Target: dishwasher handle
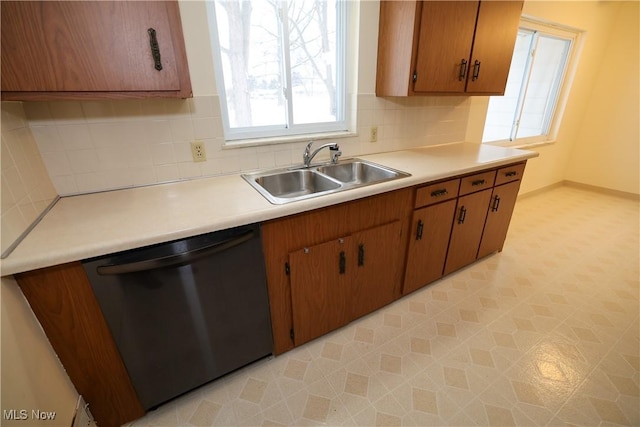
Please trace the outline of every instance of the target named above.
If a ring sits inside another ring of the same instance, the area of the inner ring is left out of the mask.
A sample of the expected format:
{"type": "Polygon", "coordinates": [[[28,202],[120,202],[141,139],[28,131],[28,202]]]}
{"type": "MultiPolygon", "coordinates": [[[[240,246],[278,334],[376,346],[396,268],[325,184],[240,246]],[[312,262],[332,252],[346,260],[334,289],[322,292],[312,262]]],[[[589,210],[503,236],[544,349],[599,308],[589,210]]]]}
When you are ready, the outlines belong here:
{"type": "Polygon", "coordinates": [[[212,255],[227,250],[251,240],[254,236],[254,231],[250,230],[240,235],[208,246],[189,251],[162,257],[122,264],[113,264],[98,266],[95,271],[100,275],[115,275],[147,271],[155,269],[185,265],[204,257],[212,255]]]}

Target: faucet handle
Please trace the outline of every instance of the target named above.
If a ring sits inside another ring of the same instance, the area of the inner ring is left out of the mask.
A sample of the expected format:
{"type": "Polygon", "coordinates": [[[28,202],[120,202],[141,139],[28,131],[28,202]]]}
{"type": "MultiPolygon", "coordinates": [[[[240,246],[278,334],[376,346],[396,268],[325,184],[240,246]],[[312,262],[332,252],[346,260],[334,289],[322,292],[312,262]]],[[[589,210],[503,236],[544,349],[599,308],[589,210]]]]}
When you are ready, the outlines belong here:
{"type": "Polygon", "coordinates": [[[330,151],[330,159],[332,164],[336,164],[338,163],[338,159],[342,154],[338,145],[339,144],[333,144],[335,145],[329,147],[330,151]]]}

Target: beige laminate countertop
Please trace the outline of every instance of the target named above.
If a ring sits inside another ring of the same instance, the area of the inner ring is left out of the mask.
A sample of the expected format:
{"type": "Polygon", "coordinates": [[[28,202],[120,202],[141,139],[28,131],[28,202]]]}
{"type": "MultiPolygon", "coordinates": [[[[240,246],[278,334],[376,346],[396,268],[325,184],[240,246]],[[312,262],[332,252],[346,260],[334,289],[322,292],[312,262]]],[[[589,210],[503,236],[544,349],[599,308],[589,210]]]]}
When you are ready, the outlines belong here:
{"type": "Polygon", "coordinates": [[[410,177],[281,205],[274,205],[269,202],[237,174],[61,198],[40,222],[2,263],[1,272],[3,276],[107,254],[285,216],[410,186],[524,160],[539,156],[536,152],[469,143],[456,143],[357,157],[409,173],[410,177]]]}

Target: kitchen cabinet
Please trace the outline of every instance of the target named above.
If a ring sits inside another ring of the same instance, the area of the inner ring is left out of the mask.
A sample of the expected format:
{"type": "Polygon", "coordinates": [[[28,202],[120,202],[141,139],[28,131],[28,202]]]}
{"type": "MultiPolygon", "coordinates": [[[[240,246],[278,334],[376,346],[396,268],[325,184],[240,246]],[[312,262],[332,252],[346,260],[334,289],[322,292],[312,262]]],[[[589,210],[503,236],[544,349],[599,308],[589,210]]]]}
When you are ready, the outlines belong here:
{"type": "Polygon", "coordinates": [[[108,99],[154,97],[191,97],[191,86],[179,10],[178,1],[102,1],[98,2],[58,1],[1,1],[1,45],[2,100],[108,99]]]}
{"type": "Polygon", "coordinates": [[[503,95],[505,88],[516,38],[523,1],[390,1],[384,0],[380,4],[380,10],[376,96],[401,96],[431,94],[460,94],[503,95]]]}
{"type": "Polygon", "coordinates": [[[273,220],[262,224],[263,245],[267,274],[275,354],[279,354],[391,302],[400,297],[406,248],[406,234],[411,216],[413,193],[411,187],[329,207],[273,220]],[[344,274],[340,273],[340,262],[344,263],[344,274]],[[344,251],[344,261],[339,258],[344,251]]]}
{"type": "Polygon", "coordinates": [[[413,214],[410,242],[408,250],[403,290],[404,295],[412,292],[429,283],[442,277],[446,258],[453,219],[455,211],[460,179],[455,179],[416,189],[416,209],[413,214]]]}
{"type": "Polygon", "coordinates": [[[399,251],[401,243],[402,222],[395,222],[356,233],[352,235],[298,250],[289,254],[289,262],[293,318],[294,342],[296,346],[314,339],[342,326],[395,300],[395,279],[400,266],[399,251]]]}
{"type": "Polygon", "coordinates": [[[83,268],[80,262],[75,262],[18,274],[16,280],[76,389],[90,405],[90,410],[100,426],[119,426],[142,416],[145,412],[137,396],[83,268]]]}
{"type": "Polygon", "coordinates": [[[482,239],[478,253],[477,258],[481,258],[495,252],[502,250],[515,205],[521,181],[520,178],[524,170],[525,164],[521,164],[498,170],[496,181],[496,185],[492,192],[491,201],[487,215],[482,239]],[[498,184],[504,182],[509,183],[498,185],[498,184]]]}
{"type": "Polygon", "coordinates": [[[490,188],[482,191],[461,197],[458,200],[450,241],[444,273],[446,275],[463,267],[475,261],[477,257],[477,252],[481,240],[488,207],[492,192],[490,188]]]}

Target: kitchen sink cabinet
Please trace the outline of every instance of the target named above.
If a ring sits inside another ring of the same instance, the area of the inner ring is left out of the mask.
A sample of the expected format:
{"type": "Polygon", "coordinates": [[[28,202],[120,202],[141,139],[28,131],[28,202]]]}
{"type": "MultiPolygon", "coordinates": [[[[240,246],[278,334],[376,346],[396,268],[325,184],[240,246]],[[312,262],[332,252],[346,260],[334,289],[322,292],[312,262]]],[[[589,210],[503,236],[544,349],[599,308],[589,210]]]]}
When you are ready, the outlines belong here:
{"type": "Polygon", "coordinates": [[[342,326],[395,300],[396,281],[401,262],[399,256],[401,243],[402,221],[394,222],[323,243],[295,251],[289,254],[289,267],[293,320],[294,342],[296,346],[312,340],[342,326]]]}
{"type": "Polygon", "coordinates": [[[143,2],[101,1],[81,2],[73,1],[1,1],[1,46],[2,100],[108,99],[154,97],[174,97],[185,98],[191,96],[191,86],[179,10],[178,1],[147,1],[143,2]]]}
{"type": "Polygon", "coordinates": [[[275,354],[280,354],[327,331],[343,325],[400,297],[403,273],[402,268],[406,251],[406,236],[412,208],[412,188],[406,188],[371,197],[273,220],[262,224],[262,234],[268,284],[275,354]],[[312,324],[334,309],[339,321],[327,320],[316,330],[312,324]],[[340,274],[340,254],[344,250],[345,275],[340,274]],[[324,297],[327,305],[331,300],[335,307],[323,306],[321,301],[311,300],[324,297]],[[364,265],[358,266],[359,257],[364,265]],[[345,294],[348,301],[343,304],[345,294]],[[305,254],[304,247],[310,252],[305,254]]]}
{"type": "Polygon", "coordinates": [[[403,1],[381,0],[380,10],[376,96],[400,96],[434,94],[460,94],[503,95],[505,88],[516,38],[523,1],[403,1]]]}

